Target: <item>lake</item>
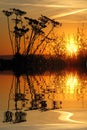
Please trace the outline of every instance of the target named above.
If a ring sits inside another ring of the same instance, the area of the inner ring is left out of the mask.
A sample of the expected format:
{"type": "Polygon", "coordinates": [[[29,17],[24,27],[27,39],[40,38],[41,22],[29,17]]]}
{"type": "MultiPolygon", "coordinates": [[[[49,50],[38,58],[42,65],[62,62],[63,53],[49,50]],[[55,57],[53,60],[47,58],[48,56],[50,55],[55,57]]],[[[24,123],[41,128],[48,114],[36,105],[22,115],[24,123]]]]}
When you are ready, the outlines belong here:
{"type": "Polygon", "coordinates": [[[18,129],[24,129],[41,130],[52,130],[69,130],[67,129],[74,130],[86,130],[87,128],[87,74],[83,73],[73,70],[64,70],[62,71],[53,73],[45,72],[44,74],[40,75],[39,74],[31,75],[25,74],[27,75],[20,75],[15,76],[13,73],[9,72],[0,73],[0,130],[11,129],[13,130],[18,129]]]}

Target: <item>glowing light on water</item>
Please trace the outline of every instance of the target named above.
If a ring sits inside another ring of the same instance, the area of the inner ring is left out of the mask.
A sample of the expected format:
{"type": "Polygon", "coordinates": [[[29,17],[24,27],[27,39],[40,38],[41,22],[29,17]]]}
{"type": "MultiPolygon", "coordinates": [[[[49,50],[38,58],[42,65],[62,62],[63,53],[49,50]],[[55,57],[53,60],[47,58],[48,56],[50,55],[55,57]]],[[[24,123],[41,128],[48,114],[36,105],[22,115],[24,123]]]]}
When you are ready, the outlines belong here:
{"type": "Polygon", "coordinates": [[[66,81],[66,85],[67,91],[70,91],[68,92],[73,94],[75,89],[76,87],[77,89],[78,83],[78,79],[77,75],[73,75],[71,74],[67,77],[66,81]]]}

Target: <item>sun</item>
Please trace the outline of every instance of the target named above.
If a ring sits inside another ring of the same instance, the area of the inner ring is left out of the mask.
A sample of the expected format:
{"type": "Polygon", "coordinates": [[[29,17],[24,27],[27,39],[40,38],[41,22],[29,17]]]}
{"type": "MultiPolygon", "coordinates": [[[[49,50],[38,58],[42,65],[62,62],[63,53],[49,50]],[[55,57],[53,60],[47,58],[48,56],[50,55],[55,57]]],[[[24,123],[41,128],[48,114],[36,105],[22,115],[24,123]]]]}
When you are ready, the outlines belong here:
{"type": "Polygon", "coordinates": [[[72,37],[68,39],[67,42],[66,46],[67,54],[70,56],[76,56],[78,51],[78,47],[73,37],[72,37]]]}

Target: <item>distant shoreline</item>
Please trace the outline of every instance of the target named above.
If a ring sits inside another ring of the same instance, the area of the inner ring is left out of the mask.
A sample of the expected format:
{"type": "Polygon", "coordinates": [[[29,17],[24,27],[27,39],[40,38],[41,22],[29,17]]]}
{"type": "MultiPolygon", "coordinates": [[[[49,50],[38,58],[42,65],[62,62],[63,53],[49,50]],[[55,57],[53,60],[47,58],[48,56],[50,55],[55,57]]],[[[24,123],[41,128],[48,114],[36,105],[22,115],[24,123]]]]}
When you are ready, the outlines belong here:
{"type": "Polygon", "coordinates": [[[36,55],[32,54],[27,56],[19,54],[13,56],[12,55],[8,55],[0,56],[0,71],[12,71],[17,74],[23,74],[27,73],[32,74],[42,74],[47,71],[52,72],[52,73],[61,71],[65,69],[68,70],[75,70],[79,71],[83,73],[87,73],[87,56],[79,56],[79,57],[75,59],[73,58],[69,58],[65,59],[65,58],[61,56],[57,56],[43,55],[36,55]]]}
{"type": "Polygon", "coordinates": [[[0,59],[12,59],[13,57],[13,55],[0,55],[0,59]]]}

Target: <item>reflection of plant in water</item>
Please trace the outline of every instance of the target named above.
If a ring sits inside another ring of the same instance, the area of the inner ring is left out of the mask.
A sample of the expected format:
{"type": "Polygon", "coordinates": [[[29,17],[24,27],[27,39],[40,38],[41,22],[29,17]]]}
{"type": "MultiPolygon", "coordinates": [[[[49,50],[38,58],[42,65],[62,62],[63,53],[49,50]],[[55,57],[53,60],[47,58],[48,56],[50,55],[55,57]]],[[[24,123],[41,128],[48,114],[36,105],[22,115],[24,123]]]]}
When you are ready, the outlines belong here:
{"type": "Polygon", "coordinates": [[[44,111],[57,109],[61,109],[63,101],[68,100],[76,100],[76,99],[81,101],[81,99],[83,100],[87,90],[86,89],[87,83],[86,78],[84,83],[79,81],[81,77],[78,76],[77,73],[67,73],[65,72],[59,75],[58,74],[52,75],[32,75],[34,76],[26,75],[13,77],[12,83],[9,95],[8,104],[8,108],[4,116],[4,122],[10,122],[17,123],[26,121],[26,113],[25,111],[37,110],[44,111]],[[11,104],[13,100],[14,104],[11,104]]]}
{"type": "Polygon", "coordinates": [[[25,110],[23,110],[25,106],[26,102],[27,104],[28,99],[26,97],[25,85],[24,87],[24,91],[22,93],[20,83],[20,77],[19,76],[14,78],[14,75],[13,77],[12,83],[9,95],[8,104],[8,108],[6,112],[4,114],[4,122],[9,122],[18,123],[26,121],[26,112],[23,111],[25,110]],[[15,104],[14,106],[13,103],[11,107],[11,104],[13,100],[15,104]],[[14,108],[15,112],[13,110],[14,108]]]}
{"type": "Polygon", "coordinates": [[[86,90],[87,86],[87,78],[85,74],[84,76],[78,77],[82,80],[80,80],[80,84],[78,88],[77,87],[76,95],[77,93],[76,97],[77,95],[77,100],[79,101],[83,100],[82,101],[87,97],[87,88],[86,90]]]}
{"type": "Polygon", "coordinates": [[[13,77],[12,83],[9,95],[8,104],[8,108],[6,112],[4,114],[4,122],[10,122],[17,123],[26,121],[26,110],[39,110],[43,111],[57,109],[62,108],[62,101],[58,101],[54,98],[56,94],[56,88],[55,86],[51,87],[49,83],[48,85],[44,76],[33,76],[25,75],[24,77],[23,75],[22,84],[21,81],[21,77],[19,76],[13,77]],[[14,102],[14,104],[10,104],[13,102],[14,102]],[[23,80],[24,82],[24,87],[23,84],[23,80]],[[49,105],[51,102],[51,106],[49,105]]]}
{"type": "MultiPolygon", "coordinates": [[[[34,95],[32,97],[31,105],[30,109],[35,109],[44,110],[48,110],[60,108],[63,107],[61,106],[62,102],[62,101],[59,100],[61,99],[57,99],[55,98],[57,93],[56,90],[55,82],[51,84],[50,84],[44,75],[42,76],[35,76],[29,78],[29,77],[30,76],[26,77],[30,79],[28,79],[28,83],[29,82],[33,83],[33,87],[31,87],[35,89],[33,89],[33,93],[34,95]]],[[[49,79],[50,82],[52,82],[52,78],[51,80],[49,79]]]]}

